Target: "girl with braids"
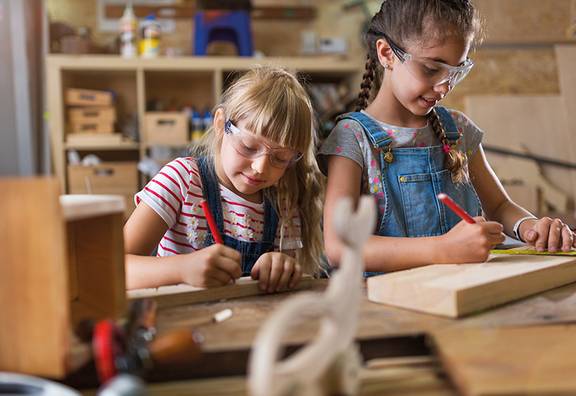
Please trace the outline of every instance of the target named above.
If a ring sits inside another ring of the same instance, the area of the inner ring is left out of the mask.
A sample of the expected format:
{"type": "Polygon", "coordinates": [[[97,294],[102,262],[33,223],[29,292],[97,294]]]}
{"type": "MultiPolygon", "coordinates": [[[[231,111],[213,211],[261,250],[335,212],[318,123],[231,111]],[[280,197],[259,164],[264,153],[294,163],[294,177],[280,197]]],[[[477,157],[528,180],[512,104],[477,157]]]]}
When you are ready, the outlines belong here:
{"type": "Polygon", "coordinates": [[[281,69],[261,67],[247,72],[225,91],[221,104],[215,109],[213,126],[205,135],[204,140],[192,149],[193,157],[177,158],[165,166],[136,196],[137,206],[124,228],[128,288],[156,287],[161,285],[183,283],[203,287],[225,286],[244,274],[259,280],[260,289],[271,292],[294,287],[304,273],[313,274],[318,271],[322,252],[321,221],[323,190],[321,175],[314,156],[315,142],[312,107],[306,92],[294,76],[281,69]],[[202,200],[207,202],[225,244],[215,244],[201,205],[202,200]],[[157,246],[157,257],[149,256],[157,246]]]}
{"type": "MultiPolygon", "coordinates": [[[[468,55],[481,26],[476,11],[469,0],[386,0],[372,19],[366,35],[368,54],[356,112],[343,115],[319,151],[327,160],[328,180],[324,213],[324,224],[330,224],[336,202],[343,196],[358,198],[361,193],[370,193],[375,196],[379,209],[378,229],[365,248],[366,271],[375,272],[398,270],[434,263],[461,263],[486,261],[491,247],[504,241],[503,232],[535,246],[539,250],[569,250],[574,244],[574,234],[559,219],[537,218],[511,201],[488,164],[481,145],[482,132],[462,113],[437,105],[468,73],[474,64],[468,55]],[[475,218],[476,224],[467,224],[442,205],[436,197],[439,192],[446,193],[475,218]],[[374,85],[380,86],[372,100],[371,96],[374,85]],[[482,210],[490,222],[480,217],[482,210]]],[[[337,264],[341,253],[341,247],[330,226],[324,230],[327,257],[332,264],[337,264]]]]}

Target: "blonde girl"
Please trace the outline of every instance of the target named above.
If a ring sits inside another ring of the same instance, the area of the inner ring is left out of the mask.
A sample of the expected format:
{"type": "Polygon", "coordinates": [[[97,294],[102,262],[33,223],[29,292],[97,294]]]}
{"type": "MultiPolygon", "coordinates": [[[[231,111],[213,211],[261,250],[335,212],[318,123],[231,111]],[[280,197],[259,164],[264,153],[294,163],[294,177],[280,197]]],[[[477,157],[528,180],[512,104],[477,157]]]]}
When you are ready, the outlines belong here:
{"type": "Polygon", "coordinates": [[[225,286],[244,274],[259,280],[260,289],[272,292],[294,287],[304,273],[314,274],[318,271],[322,245],[320,225],[323,192],[320,173],[314,156],[315,138],[311,103],[304,89],[294,76],[280,68],[258,67],[246,73],[230,86],[223,95],[222,103],[215,108],[213,125],[200,144],[192,148],[192,156],[176,159],[165,166],[136,196],[137,207],[124,228],[128,288],[156,287],[162,285],[182,283],[203,287],[225,286]],[[225,244],[215,244],[200,203],[207,202],[225,244]],[[156,247],[156,257],[149,256],[156,247]]]}

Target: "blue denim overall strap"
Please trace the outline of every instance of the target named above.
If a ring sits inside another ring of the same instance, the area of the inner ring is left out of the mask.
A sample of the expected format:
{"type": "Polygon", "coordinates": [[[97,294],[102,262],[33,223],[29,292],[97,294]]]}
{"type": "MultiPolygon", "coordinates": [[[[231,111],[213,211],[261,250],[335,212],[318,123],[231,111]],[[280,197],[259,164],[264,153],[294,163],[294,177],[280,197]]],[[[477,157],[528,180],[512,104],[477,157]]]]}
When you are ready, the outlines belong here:
{"type": "Polygon", "coordinates": [[[375,148],[384,149],[394,141],[383,129],[377,122],[362,112],[350,112],[344,114],[337,117],[337,122],[343,119],[350,119],[354,120],[363,126],[364,130],[368,132],[367,137],[369,138],[371,145],[375,148]]]}
{"type": "MultiPolygon", "coordinates": [[[[473,216],[479,215],[481,211],[480,202],[470,182],[453,183],[450,171],[444,168],[445,155],[441,145],[425,147],[392,148],[393,159],[391,163],[384,161],[383,154],[388,148],[389,143],[382,138],[383,128],[379,123],[364,113],[357,112],[346,114],[340,118],[352,119],[360,124],[364,131],[363,142],[370,145],[373,158],[378,159],[379,167],[379,180],[369,179],[370,191],[382,191],[384,195],[385,207],[380,219],[377,235],[397,237],[418,237],[442,235],[447,232],[461,219],[443,206],[436,197],[438,193],[445,192],[473,216]]],[[[448,111],[440,110],[438,114],[447,135],[450,131],[451,140],[456,143],[459,137],[457,128],[448,111]],[[450,123],[446,117],[450,117],[450,123]]],[[[369,276],[377,273],[365,273],[369,276]]]]}
{"type": "MultiPolygon", "coordinates": [[[[261,242],[249,242],[236,239],[224,234],[224,221],[219,184],[215,171],[211,162],[204,157],[200,157],[197,161],[202,182],[203,195],[215,220],[216,224],[226,246],[230,247],[240,252],[242,256],[242,271],[244,276],[249,275],[252,268],[255,263],[260,256],[265,253],[273,250],[279,218],[272,204],[269,199],[264,198],[264,218],[263,237],[261,242]]],[[[214,239],[210,231],[204,243],[204,248],[214,243],[214,239]]]]}

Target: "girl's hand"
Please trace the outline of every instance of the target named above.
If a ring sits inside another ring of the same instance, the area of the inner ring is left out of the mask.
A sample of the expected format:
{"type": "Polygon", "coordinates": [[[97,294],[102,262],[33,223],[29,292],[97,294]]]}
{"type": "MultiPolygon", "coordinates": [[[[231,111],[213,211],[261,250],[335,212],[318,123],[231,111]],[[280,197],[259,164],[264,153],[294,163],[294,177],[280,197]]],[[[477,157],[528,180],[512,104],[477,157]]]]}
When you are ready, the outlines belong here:
{"type": "Polygon", "coordinates": [[[560,249],[563,251],[567,251],[576,246],[576,240],[574,232],[558,218],[554,219],[548,217],[544,217],[540,219],[532,219],[523,221],[520,226],[519,233],[521,237],[526,243],[535,247],[537,251],[543,251],[547,250],[551,252],[555,252],[560,249]]]}
{"type": "Polygon", "coordinates": [[[277,252],[268,252],[259,257],[252,269],[251,274],[252,279],[259,279],[259,287],[262,291],[273,292],[284,290],[288,288],[294,288],[302,277],[302,270],[300,265],[296,263],[295,259],[283,253],[277,252]]]}
{"type": "Polygon", "coordinates": [[[465,263],[482,262],[486,261],[492,248],[496,245],[502,243],[505,239],[503,233],[503,226],[499,223],[485,220],[484,218],[479,216],[474,218],[476,224],[470,224],[464,221],[460,222],[447,233],[441,237],[443,241],[440,247],[440,263],[465,263]]]}
{"type": "Polygon", "coordinates": [[[190,254],[182,255],[182,264],[180,268],[181,281],[194,286],[208,288],[222,286],[232,283],[242,275],[241,266],[241,254],[237,251],[231,248],[221,244],[215,244],[190,254]]]}

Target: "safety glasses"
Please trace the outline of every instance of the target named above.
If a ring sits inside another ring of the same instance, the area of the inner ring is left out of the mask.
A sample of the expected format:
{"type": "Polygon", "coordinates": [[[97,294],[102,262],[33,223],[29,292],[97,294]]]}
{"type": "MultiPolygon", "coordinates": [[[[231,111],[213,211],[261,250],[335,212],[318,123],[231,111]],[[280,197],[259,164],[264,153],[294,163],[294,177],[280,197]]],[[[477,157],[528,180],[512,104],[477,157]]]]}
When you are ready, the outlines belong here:
{"type": "Polygon", "coordinates": [[[370,32],[374,34],[383,36],[396,56],[412,75],[419,80],[432,86],[436,86],[448,82],[451,88],[453,87],[464,79],[468,74],[474,65],[473,60],[467,59],[459,66],[453,66],[426,58],[417,57],[408,53],[396,44],[384,33],[370,32]]]}
{"type": "Polygon", "coordinates": [[[271,148],[259,141],[256,135],[241,130],[232,123],[230,119],[225,122],[225,132],[229,139],[234,149],[242,156],[249,159],[255,159],[264,155],[268,156],[271,165],[275,167],[284,169],[290,167],[302,158],[303,154],[294,150],[283,148],[271,148]]]}

